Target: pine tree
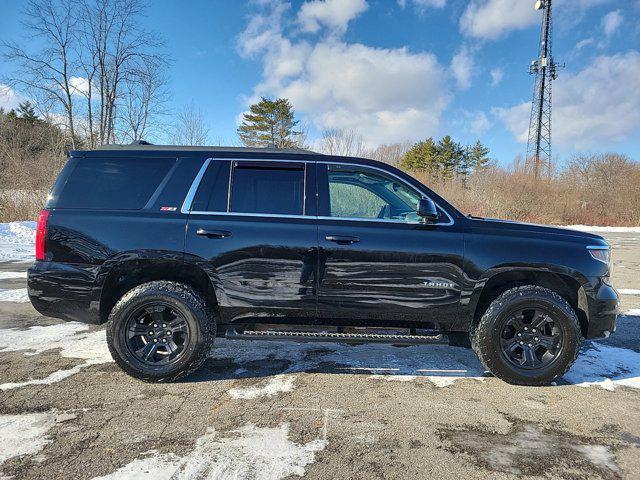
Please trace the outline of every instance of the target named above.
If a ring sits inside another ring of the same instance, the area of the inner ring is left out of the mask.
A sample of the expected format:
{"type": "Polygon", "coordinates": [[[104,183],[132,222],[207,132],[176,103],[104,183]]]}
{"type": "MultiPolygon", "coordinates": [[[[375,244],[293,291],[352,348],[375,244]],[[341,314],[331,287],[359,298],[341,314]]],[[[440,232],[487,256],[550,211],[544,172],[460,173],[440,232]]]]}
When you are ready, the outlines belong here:
{"type": "Polygon", "coordinates": [[[429,138],[424,141],[419,142],[413,145],[404,155],[400,163],[401,167],[414,172],[423,171],[433,174],[437,174],[438,170],[437,159],[437,148],[433,138],[429,138]]]}
{"type": "Polygon", "coordinates": [[[468,154],[470,167],[476,172],[486,168],[491,159],[488,156],[490,150],[485,146],[478,140],[473,146],[468,149],[468,154]]]}
{"type": "Polygon", "coordinates": [[[256,147],[272,146],[278,148],[289,148],[298,146],[300,132],[293,130],[299,122],[295,120],[293,108],[287,99],[283,98],[273,101],[262,97],[261,101],[250,106],[250,111],[244,114],[242,124],[237,130],[239,136],[244,145],[256,147]]]}
{"type": "Polygon", "coordinates": [[[20,118],[29,123],[32,124],[39,120],[39,119],[29,100],[19,104],[18,108],[16,113],[20,118]]]}
{"type": "Polygon", "coordinates": [[[437,162],[439,166],[440,176],[444,178],[451,178],[453,174],[464,175],[468,172],[468,167],[466,163],[465,149],[460,144],[456,142],[448,135],[440,140],[437,145],[437,162]]]}

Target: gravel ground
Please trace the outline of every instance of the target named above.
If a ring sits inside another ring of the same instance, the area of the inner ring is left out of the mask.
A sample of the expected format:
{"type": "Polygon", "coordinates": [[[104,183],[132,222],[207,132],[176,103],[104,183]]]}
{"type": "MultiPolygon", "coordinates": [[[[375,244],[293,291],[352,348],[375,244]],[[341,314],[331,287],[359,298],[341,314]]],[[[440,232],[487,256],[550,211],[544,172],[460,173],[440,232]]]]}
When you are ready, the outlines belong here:
{"type": "MultiPolygon", "coordinates": [[[[397,478],[640,478],[640,294],[623,295],[619,329],[609,340],[585,342],[578,364],[556,386],[537,388],[511,386],[486,374],[471,351],[454,347],[315,344],[219,341],[202,371],[180,384],[148,385],[126,376],[112,363],[105,345],[104,329],[42,317],[27,303],[19,302],[27,263],[0,262],[0,478],[32,479],[227,478],[397,478]]],[[[614,248],[614,285],[630,291],[640,289],[640,233],[605,234],[614,248]]]]}

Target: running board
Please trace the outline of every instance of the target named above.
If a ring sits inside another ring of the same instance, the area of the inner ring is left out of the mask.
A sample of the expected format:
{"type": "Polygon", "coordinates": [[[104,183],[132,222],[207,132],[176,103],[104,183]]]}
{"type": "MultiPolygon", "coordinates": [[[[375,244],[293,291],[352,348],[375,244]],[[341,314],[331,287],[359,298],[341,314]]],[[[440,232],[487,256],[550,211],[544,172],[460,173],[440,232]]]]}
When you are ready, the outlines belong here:
{"type": "Polygon", "coordinates": [[[361,343],[384,343],[398,345],[416,345],[421,344],[444,345],[448,345],[448,336],[441,334],[432,336],[416,335],[380,334],[354,333],[320,332],[273,331],[244,331],[240,333],[233,329],[228,329],[225,336],[228,340],[252,340],[275,341],[316,342],[327,342],[350,343],[360,344],[361,343]]]}

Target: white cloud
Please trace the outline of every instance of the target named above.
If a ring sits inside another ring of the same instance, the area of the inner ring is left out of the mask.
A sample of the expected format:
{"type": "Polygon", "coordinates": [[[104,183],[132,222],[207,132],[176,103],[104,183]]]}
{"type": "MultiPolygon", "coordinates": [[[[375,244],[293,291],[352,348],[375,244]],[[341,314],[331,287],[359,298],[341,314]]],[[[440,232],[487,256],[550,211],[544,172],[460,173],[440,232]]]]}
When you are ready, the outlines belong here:
{"type": "Polygon", "coordinates": [[[578,42],[575,46],[575,50],[579,51],[586,47],[590,46],[594,44],[594,39],[592,38],[587,38],[578,42]]]}
{"type": "Polygon", "coordinates": [[[497,68],[493,68],[490,72],[491,78],[491,85],[495,87],[501,83],[504,77],[504,70],[500,67],[495,67],[497,68]]]}
{"type": "Polygon", "coordinates": [[[0,107],[6,111],[17,108],[20,103],[25,100],[25,99],[9,86],[4,84],[0,84],[0,107]]]}
{"type": "MultiPolygon", "coordinates": [[[[415,6],[419,8],[425,8],[429,7],[438,8],[443,8],[446,4],[448,0],[409,0],[415,6]]],[[[407,3],[407,0],[398,0],[398,4],[404,9],[407,3]]]]}
{"type": "Polygon", "coordinates": [[[525,102],[509,108],[496,107],[492,109],[492,114],[499,118],[504,123],[506,128],[512,133],[516,140],[522,143],[526,143],[528,135],[529,119],[531,111],[531,102],[525,102]]]}
{"type": "Polygon", "coordinates": [[[450,69],[458,87],[461,90],[467,90],[471,85],[471,78],[474,72],[475,67],[472,53],[468,47],[462,47],[454,56],[451,62],[450,69]]]}
{"type": "Polygon", "coordinates": [[[472,114],[471,123],[471,132],[477,135],[481,135],[487,131],[492,125],[492,123],[484,112],[476,112],[472,114]]]}
{"type": "Polygon", "coordinates": [[[478,38],[496,39],[513,30],[526,28],[536,24],[540,21],[540,15],[533,7],[533,2],[518,0],[472,0],[466,8],[460,20],[461,31],[466,35],[478,38]]]}
{"type": "Polygon", "coordinates": [[[618,29],[622,25],[623,21],[623,17],[619,9],[610,12],[603,17],[602,22],[602,27],[606,36],[611,37],[618,29]]]}
{"type": "MultiPolygon", "coordinates": [[[[524,29],[541,24],[541,12],[535,10],[533,0],[471,0],[467,6],[460,20],[460,29],[465,35],[477,38],[495,40],[506,35],[511,31],[524,29]]],[[[593,7],[608,3],[612,0],[557,0],[554,4],[554,14],[561,26],[570,27],[578,23],[583,17],[586,10],[593,7]]]]}
{"type": "Polygon", "coordinates": [[[336,33],[342,33],[346,30],[348,23],[369,8],[366,0],[314,0],[303,3],[298,13],[298,21],[304,31],[314,33],[318,32],[322,26],[326,26],[332,31],[336,33]]]}
{"type": "Polygon", "coordinates": [[[298,113],[308,117],[318,129],[357,129],[369,145],[416,139],[437,133],[442,113],[451,98],[447,88],[447,73],[432,53],[414,53],[405,48],[387,49],[370,47],[362,44],[350,44],[333,35],[313,43],[291,40],[283,32],[286,9],[276,2],[271,10],[253,17],[239,39],[239,49],[242,54],[260,58],[263,64],[263,78],[255,88],[249,101],[254,101],[261,95],[289,98],[298,113]]]}
{"type": "Polygon", "coordinates": [[[82,77],[73,76],[69,78],[69,83],[70,91],[72,95],[83,95],[89,92],[89,79],[82,77]]]}
{"type": "MultiPolygon", "coordinates": [[[[634,88],[640,75],[640,52],[633,50],[626,53],[597,57],[583,70],[574,74],[564,74],[554,84],[553,137],[556,143],[565,147],[581,150],[603,145],[607,142],[622,141],[631,137],[640,135],[640,89],[634,88]]],[[[530,103],[526,102],[510,108],[499,108],[492,110],[504,123],[519,141],[526,143],[530,103]]]]}

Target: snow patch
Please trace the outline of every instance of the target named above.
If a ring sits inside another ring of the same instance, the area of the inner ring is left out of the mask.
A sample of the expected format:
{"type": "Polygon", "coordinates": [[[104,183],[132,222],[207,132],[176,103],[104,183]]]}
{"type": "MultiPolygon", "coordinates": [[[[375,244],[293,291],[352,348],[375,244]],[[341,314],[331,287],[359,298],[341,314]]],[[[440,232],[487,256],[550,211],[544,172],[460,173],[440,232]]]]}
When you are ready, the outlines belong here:
{"type": "Polygon", "coordinates": [[[93,480],[172,480],[174,474],[181,464],[181,458],[173,454],[160,454],[156,451],[147,452],[147,457],[135,460],[112,473],[104,476],[94,478],[93,480]]]}
{"type": "Polygon", "coordinates": [[[484,369],[471,349],[445,346],[417,346],[400,347],[384,344],[349,345],[334,343],[303,343],[287,342],[274,346],[273,342],[263,341],[254,341],[248,342],[217,339],[211,357],[227,359],[251,371],[250,365],[259,365],[279,360],[290,363],[283,373],[294,373],[317,370],[333,363],[335,369],[350,373],[368,373],[370,378],[377,379],[384,377],[422,377],[438,386],[449,386],[461,379],[483,379],[484,369]]]}
{"type": "Polygon", "coordinates": [[[572,448],[581,454],[597,467],[604,469],[608,469],[614,472],[618,473],[619,469],[615,461],[615,457],[608,447],[601,445],[588,445],[573,445],[572,448]]]}
{"type": "Polygon", "coordinates": [[[6,302],[25,303],[29,301],[28,292],[26,288],[21,289],[0,289],[0,302],[6,302]]]}
{"type": "Polygon", "coordinates": [[[57,371],[42,379],[30,379],[23,382],[0,384],[0,390],[7,390],[29,385],[48,384],[57,382],[77,373],[88,366],[105,363],[112,361],[106,342],[106,335],[104,330],[90,331],[87,325],[76,322],[68,322],[49,326],[36,326],[25,329],[6,329],[0,330],[0,351],[23,351],[25,355],[35,355],[49,350],[60,349],[60,356],[67,358],[73,358],[86,360],[83,364],[64,370],[57,371]]]}
{"type": "Polygon", "coordinates": [[[295,379],[295,376],[280,375],[276,375],[259,385],[247,387],[242,387],[230,389],[228,393],[233,399],[253,399],[261,397],[270,397],[278,394],[292,391],[295,379]]]}
{"type": "Polygon", "coordinates": [[[582,349],[575,364],[563,378],[571,383],[583,387],[595,386],[612,391],[619,386],[625,386],[633,388],[640,388],[640,354],[632,350],[591,342],[587,347],[582,349]]]}
{"type": "Polygon", "coordinates": [[[110,474],[93,480],[113,480],[151,478],[182,480],[209,479],[240,479],[275,480],[294,475],[303,477],[306,467],[315,461],[315,453],[325,449],[326,440],[314,440],[304,444],[296,444],[289,439],[289,425],[285,424],[274,428],[262,428],[248,424],[241,428],[230,432],[231,436],[219,438],[214,429],[208,429],[206,434],[196,441],[195,449],[182,459],[173,454],[155,454],[150,457],[132,462],[110,474]]]}
{"type": "Polygon", "coordinates": [[[624,227],[602,226],[571,225],[567,226],[560,226],[563,228],[587,232],[624,233],[640,233],[640,227],[624,227]]]}
{"type": "Polygon", "coordinates": [[[46,435],[49,430],[57,423],[75,418],[75,415],[67,414],[60,415],[55,412],[46,412],[44,413],[36,413],[13,415],[0,415],[0,438],[2,438],[2,442],[0,442],[0,464],[13,457],[24,455],[32,455],[37,453],[43,449],[51,440],[46,435]]]}
{"type": "Polygon", "coordinates": [[[622,294],[623,295],[640,295],[640,289],[617,289],[618,293],[622,294]]]}
{"type": "Polygon", "coordinates": [[[0,271],[0,280],[14,279],[21,278],[27,278],[27,273],[26,271],[20,272],[4,271],[0,271]]]}
{"type": "Polygon", "coordinates": [[[35,234],[36,222],[32,221],[19,221],[21,222],[0,223],[0,261],[33,261],[35,253],[35,234]]]}

